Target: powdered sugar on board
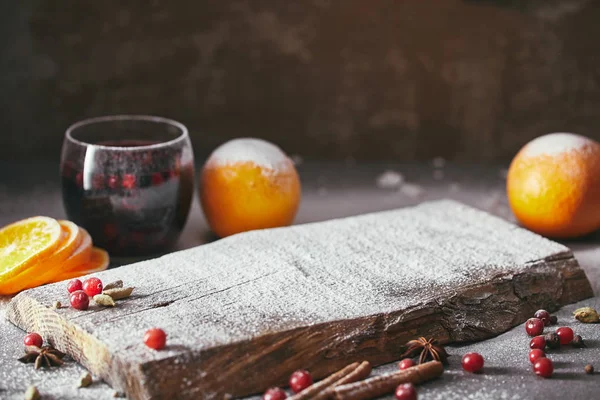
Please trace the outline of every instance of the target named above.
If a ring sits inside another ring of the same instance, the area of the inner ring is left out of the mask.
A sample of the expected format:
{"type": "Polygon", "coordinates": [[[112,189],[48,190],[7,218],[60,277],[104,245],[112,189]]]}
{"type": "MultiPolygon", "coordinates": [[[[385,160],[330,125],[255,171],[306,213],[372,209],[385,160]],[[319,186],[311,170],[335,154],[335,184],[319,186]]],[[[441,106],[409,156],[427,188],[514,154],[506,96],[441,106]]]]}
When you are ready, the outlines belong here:
{"type": "Polygon", "coordinates": [[[208,166],[221,166],[232,165],[244,162],[252,162],[261,167],[272,170],[288,169],[293,166],[292,162],[280,148],[273,144],[264,140],[255,138],[238,138],[227,142],[220,146],[212,153],[207,162],[208,166]]]}
{"type": "MultiPolygon", "coordinates": [[[[169,341],[183,346],[210,347],[247,339],[267,332],[407,308],[432,298],[446,291],[507,272],[526,271],[534,261],[569,252],[567,248],[481,212],[453,202],[435,202],[409,209],[397,210],[279,229],[256,231],[230,237],[213,243],[148,261],[97,274],[105,282],[121,279],[128,285],[136,286],[134,301],[127,301],[110,310],[93,308],[84,313],[62,308],[56,312],[77,319],[79,325],[102,340],[115,352],[133,348],[144,349],[140,339],[145,329],[152,326],[170,327],[169,341]]],[[[30,290],[28,294],[45,303],[66,299],[65,283],[30,290]]],[[[141,352],[144,357],[158,357],[155,353],[141,352]]]]}
{"type": "Polygon", "coordinates": [[[65,282],[38,288],[19,294],[9,305],[8,318],[19,326],[43,332],[55,332],[54,339],[58,347],[79,355],[81,362],[116,386],[137,382],[130,390],[142,387],[158,396],[173,388],[153,381],[158,375],[185,392],[186,398],[217,396],[232,387],[230,372],[238,374],[234,393],[245,394],[277,382],[299,367],[311,368],[325,356],[330,362],[317,364],[322,368],[335,368],[336,351],[362,351],[362,340],[377,336],[377,350],[368,350],[371,355],[381,352],[380,360],[390,360],[394,353],[386,348],[386,340],[403,340],[398,331],[420,329],[411,325],[428,315],[431,320],[429,334],[438,337],[449,329],[454,337],[472,337],[471,332],[480,332],[478,339],[512,327],[521,302],[513,291],[527,292],[526,287],[504,287],[494,294],[496,288],[485,283],[499,280],[511,284],[513,277],[537,271],[536,280],[545,284],[534,289],[549,296],[564,296],[562,270],[557,265],[576,268],[576,264],[567,248],[484,213],[451,201],[441,201],[410,208],[297,226],[244,233],[209,244],[156,259],[97,274],[105,283],[119,279],[136,288],[132,297],[109,309],[93,306],[85,312],[66,309],[45,311],[51,303],[67,299],[65,282]],[[479,304],[507,294],[502,300],[485,306],[479,314],[457,309],[453,302],[462,300],[457,293],[475,284],[485,287],[468,304],[479,304]],[[151,327],[162,327],[168,334],[168,348],[159,352],[147,350],[142,341],[144,331],[151,327]],[[270,375],[255,376],[252,368],[232,371],[225,370],[235,353],[249,358],[254,368],[270,368],[270,375]],[[436,321],[442,308],[449,313],[448,328],[442,328],[436,321]],[[484,327],[481,318],[490,321],[489,310],[493,311],[495,319],[484,327]],[[72,336],[73,329],[87,334],[72,336]]]}
{"type": "Polygon", "coordinates": [[[593,141],[583,136],[571,133],[561,133],[553,133],[539,137],[533,140],[526,145],[523,151],[525,156],[532,157],[543,155],[555,155],[575,150],[582,150],[591,145],[593,141]]]}

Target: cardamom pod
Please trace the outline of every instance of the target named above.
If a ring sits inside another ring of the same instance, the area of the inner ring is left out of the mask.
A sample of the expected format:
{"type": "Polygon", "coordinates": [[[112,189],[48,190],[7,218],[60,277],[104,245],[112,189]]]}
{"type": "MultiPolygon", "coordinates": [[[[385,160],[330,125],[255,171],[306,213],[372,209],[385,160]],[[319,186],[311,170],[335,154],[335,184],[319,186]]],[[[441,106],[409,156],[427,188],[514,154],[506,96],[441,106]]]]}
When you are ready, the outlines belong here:
{"type": "Polygon", "coordinates": [[[95,303],[102,306],[113,307],[116,305],[113,299],[113,298],[108,295],[104,294],[99,294],[92,297],[95,302],[95,303]]]}
{"type": "Polygon", "coordinates": [[[133,287],[128,287],[126,288],[116,288],[105,290],[103,290],[103,294],[109,296],[114,300],[117,300],[129,297],[134,289],[133,287]]]}
{"type": "Polygon", "coordinates": [[[87,387],[91,385],[93,381],[92,376],[88,373],[86,372],[81,375],[78,381],[78,385],[76,386],[80,387],[78,388],[87,387]]]}
{"type": "Polygon", "coordinates": [[[575,318],[581,322],[586,323],[596,323],[600,322],[600,316],[596,310],[590,307],[583,307],[574,311],[575,318]]]}
{"type": "Polygon", "coordinates": [[[41,396],[36,386],[29,386],[26,391],[24,396],[25,400],[38,400],[42,397],[41,396]]]}
{"type": "Polygon", "coordinates": [[[122,288],[123,286],[123,282],[122,280],[119,280],[112,282],[105,285],[103,290],[108,290],[118,288],[122,288]]]}

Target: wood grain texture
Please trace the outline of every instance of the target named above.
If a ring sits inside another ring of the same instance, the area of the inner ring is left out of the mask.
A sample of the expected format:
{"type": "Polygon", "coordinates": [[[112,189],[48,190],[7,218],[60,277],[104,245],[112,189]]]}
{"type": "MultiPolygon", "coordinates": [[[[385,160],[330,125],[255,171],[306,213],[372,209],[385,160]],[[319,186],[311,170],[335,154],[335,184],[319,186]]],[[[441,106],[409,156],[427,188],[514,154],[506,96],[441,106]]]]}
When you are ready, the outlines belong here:
{"type": "Polygon", "coordinates": [[[588,281],[569,249],[484,213],[448,200],[410,208],[278,229],[250,232],[152,260],[97,274],[105,282],[120,279],[136,289],[132,298],[111,309],[93,307],[84,312],[67,309],[54,310],[49,307],[54,300],[67,301],[64,282],[27,291],[15,297],[7,309],[7,318],[23,329],[38,331],[93,372],[134,399],[165,398],[219,398],[226,394],[237,396],[263,391],[267,386],[284,383],[292,370],[307,367],[317,379],[363,358],[377,365],[397,359],[403,343],[419,335],[435,336],[444,343],[482,339],[494,336],[522,322],[540,307],[551,310],[593,295],[588,281]],[[143,332],[154,325],[164,328],[169,336],[167,349],[158,352],[148,350],[142,343],[143,332]]]}

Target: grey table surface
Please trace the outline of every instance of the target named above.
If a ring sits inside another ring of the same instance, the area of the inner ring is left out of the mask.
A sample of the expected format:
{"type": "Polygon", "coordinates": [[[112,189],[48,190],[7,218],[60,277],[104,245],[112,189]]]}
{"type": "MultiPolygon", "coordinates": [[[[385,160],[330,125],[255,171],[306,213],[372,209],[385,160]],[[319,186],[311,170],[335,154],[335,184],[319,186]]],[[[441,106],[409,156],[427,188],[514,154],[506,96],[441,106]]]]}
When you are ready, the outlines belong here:
{"type": "MultiPolygon", "coordinates": [[[[527,357],[529,340],[521,325],[493,339],[461,346],[449,346],[450,364],[442,378],[419,387],[419,399],[600,399],[600,374],[586,375],[583,371],[585,364],[595,364],[600,370],[600,324],[582,324],[574,320],[571,313],[578,306],[600,306],[600,234],[594,234],[582,239],[565,242],[573,251],[591,281],[596,297],[565,307],[557,313],[560,323],[571,326],[582,335],[588,345],[585,349],[566,348],[550,353],[555,365],[555,375],[550,379],[537,378],[533,373],[527,357]],[[469,351],[481,352],[486,361],[483,374],[470,374],[461,370],[460,356],[469,351]]],[[[446,165],[440,159],[431,164],[412,165],[394,164],[360,165],[320,163],[306,163],[298,166],[303,184],[303,199],[296,223],[311,222],[414,205],[424,201],[448,198],[457,200],[514,222],[506,200],[505,187],[506,166],[446,165]],[[380,179],[387,170],[387,179],[380,179]]],[[[2,304],[10,299],[0,297],[0,399],[21,399],[28,385],[36,385],[45,399],[113,399],[114,391],[106,384],[98,380],[89,388],[79,389],[75,387],[77,377],[86,370],[72,361],[57,369],[35,371],[31,364],[23,365],[16,360],[22,353],[22,340],[24,333],[3,318],[2,304]]],[[[46,215],[58,218],[64,218],[57,165],[31,162],[21,164],[0,162],[0,225],[34,215],[46,215]]],[[[193,247],[213,240],[196,198],[190,216],[178,245],[179,249],[193,247]]],[[[397,365],[391,364],[375,369],[376,374],[394,370],[397,365]]]]}

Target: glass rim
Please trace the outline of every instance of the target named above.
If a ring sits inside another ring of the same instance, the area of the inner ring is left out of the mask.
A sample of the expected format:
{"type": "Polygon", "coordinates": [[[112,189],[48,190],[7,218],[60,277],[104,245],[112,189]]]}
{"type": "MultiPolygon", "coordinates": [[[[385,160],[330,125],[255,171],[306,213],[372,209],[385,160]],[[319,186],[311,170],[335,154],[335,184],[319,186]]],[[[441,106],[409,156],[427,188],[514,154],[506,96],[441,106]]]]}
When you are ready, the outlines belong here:
{"type": "Polygon", "coordinates": [[[88,118],[77,122],[68,127],[64,136],[70,141],[83,147],[94,147],[107,150],[116,151],[149,150],[167,147],[176,143],[189,137],[188,131],[185,125],[177,121],[167,118],[156,116],[136,114],[125,114],[121,115],[111,115],[88,118]],[[139,146],[114,146],[89,143],[73,137],[73,132],[77,129],[90,125],[103,122],[111,122],[113,121],[142,121],[173,126],[179,129],[181,133],[176,138],[151,144],[139,146]]]}

